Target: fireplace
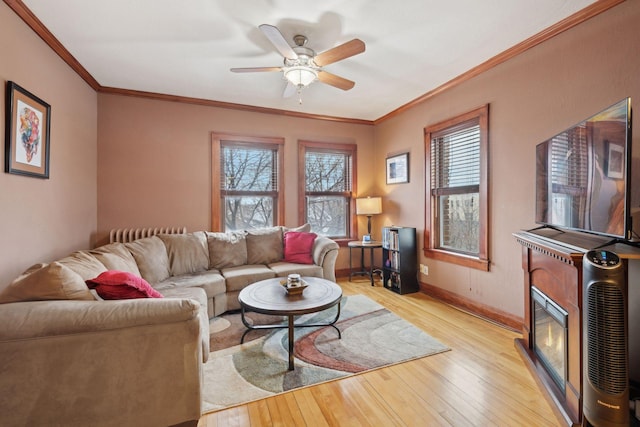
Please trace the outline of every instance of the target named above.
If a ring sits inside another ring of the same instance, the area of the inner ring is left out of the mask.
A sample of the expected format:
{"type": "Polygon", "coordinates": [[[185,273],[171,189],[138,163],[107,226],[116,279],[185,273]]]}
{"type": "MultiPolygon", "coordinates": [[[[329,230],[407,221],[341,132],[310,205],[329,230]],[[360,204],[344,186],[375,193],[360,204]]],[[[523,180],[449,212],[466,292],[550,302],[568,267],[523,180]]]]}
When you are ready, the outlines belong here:
{"type": "Polygon", "coordinates": [[[533,350],[541,364],[561,391],[565,390],[567,375],[567,357],[568,313],[560,306],[536,287],[531,285],[532,319],[533,350]]]}
{"type": "MultiPolygon", "coordinates": [[[[522,264],[524,271],[524,304],[523,335],[521,339],[516,339],[516,346],[562,424],[575,427],[582,425],[582,316],[582,264],[584,252],[578,248],[599,246],[600,242],[584,242],[582,237],[578,238],[566,245],[556,240],[547,239],[536,232],[520,232],[515,235],[522,248],[522,264]]],[[[563,239],[572,238],[572,233],[559,233],[563,239]]]]}
{"type": "MultiPolygon", "coordinates": [[[[583,353],[586,357],[592,349],[583,350],[583,321],[591,316],[589,303],[584,297],[592,298],[589,290],[583,288],[583,277],[588,284],[594,282],[599,291],[602,283],[599,276],[583,275],[583,258],[590,248],[606,246],[608,240],[600,236],[544,228],[514,233],[517,240],[522,246],[522,265],[524,272],[524,298],[523,337],[515,339],[515,344],[527,366],[540,386],[557,417],[565,426],[578,427],[588,424],[583,412],[585,405],[583,401],[588,394],[583,386],[589,383],[590,378],[583,378],[583,353]]],[[[623,259],[640,259],[640,252],[635,248],[620,245],[616,245],[618,255],[623,259]]],[[[632,353],[628,354],[630,366],[638,367],[631,361],[640,360],[640,352],[632,353]]],[[[611,272],[607,269],[607,286],[613,286],[611,272]]],[[[640,377],[630,372],[631,386],[634,380],[640,382],[640,377]]],[[[636,301],[640,301],[640,292],[636,292],[636,301]]],[[[631,321],[629,316],[629,325],[638,324],[631,321]]],[[[638,422],[630,424],[634,426],[640,426],[638,422]]],[[[585,322],[586,330],[589,324],[585,322]]]]}

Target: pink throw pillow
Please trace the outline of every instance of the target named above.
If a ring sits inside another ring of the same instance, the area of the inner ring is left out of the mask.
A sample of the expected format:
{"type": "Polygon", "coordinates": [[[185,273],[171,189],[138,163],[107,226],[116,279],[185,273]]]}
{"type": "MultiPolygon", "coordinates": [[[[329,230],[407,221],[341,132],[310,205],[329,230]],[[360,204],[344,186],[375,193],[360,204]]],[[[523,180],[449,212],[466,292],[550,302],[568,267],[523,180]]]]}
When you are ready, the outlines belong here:
{"type": "Polygon", "coordinates": [[[95,289],[100,297],[108,300],[142,298],[163,298],[163,295],[151,287],[147,281],[140,277],[128,272],[113,270],[109,270],[102,273],[94,279],[90,279],[85,282],[90,289],[95,289]]]}
{"type": "Polygon", "coordinates": [[[289,231],[284,233],[284,261],[288,262],[304,264],[313,264],[312,251],[313,245],[317,235],[314,233],[289,231]]]}

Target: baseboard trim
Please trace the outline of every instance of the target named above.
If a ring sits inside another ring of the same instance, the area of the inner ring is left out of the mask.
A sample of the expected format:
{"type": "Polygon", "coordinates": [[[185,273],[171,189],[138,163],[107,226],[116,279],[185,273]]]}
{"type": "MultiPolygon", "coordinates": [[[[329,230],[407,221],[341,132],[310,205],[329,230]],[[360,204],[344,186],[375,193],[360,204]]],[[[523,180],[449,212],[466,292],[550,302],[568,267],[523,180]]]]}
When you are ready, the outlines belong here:
{"type": "Polygon", "coordinates": [[[523,318],[498,310],[494,308],[471,300],[454,293],[426,283],[419,282],[420,291],[430,296],[468,313],[492,322],[506,328],[520,333],[522,332],[523,318]]]}

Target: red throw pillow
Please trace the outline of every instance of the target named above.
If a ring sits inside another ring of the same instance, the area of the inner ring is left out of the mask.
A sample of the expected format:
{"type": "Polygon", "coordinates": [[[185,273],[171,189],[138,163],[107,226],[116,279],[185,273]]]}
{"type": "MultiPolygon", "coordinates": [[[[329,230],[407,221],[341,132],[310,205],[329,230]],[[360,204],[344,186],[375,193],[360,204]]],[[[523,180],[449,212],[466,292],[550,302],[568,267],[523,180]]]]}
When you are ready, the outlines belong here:
{"type": "Polygon", "coordinates": [[[288,262],[304,264],[313,264],[312,251],[313,244],[317,236],[315,233],[287,231],[284,235],[284,261],[288,262]]]}
{"type": "Polygon", "coordinates": [[[163,295],[151,287],[149,283],[139,276],[126,272],[113,270],[109,270],[102,273],[94,279],[90,279],[86,281],[88,287],[96,290],[100,297],[108,300],[142,298],[163,298],[163,295]]]}

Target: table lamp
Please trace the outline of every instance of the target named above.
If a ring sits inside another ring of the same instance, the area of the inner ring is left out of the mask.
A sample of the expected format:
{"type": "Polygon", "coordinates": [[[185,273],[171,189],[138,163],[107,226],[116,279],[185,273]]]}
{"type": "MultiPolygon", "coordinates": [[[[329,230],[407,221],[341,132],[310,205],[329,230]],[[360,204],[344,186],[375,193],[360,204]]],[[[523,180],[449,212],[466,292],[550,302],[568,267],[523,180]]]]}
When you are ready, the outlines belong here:
{"type": "Polygon", "coordinates": [[[356,215],[366,215],[368,219],[367,234],[363,236],[363,242],[367,242],[371,241],[371,219],[372,215],[378,214],[382,213],[381,202],[381,197],[372,197],[368,196],[370,197],[358,198],[356,200],[356,215]]]}

